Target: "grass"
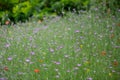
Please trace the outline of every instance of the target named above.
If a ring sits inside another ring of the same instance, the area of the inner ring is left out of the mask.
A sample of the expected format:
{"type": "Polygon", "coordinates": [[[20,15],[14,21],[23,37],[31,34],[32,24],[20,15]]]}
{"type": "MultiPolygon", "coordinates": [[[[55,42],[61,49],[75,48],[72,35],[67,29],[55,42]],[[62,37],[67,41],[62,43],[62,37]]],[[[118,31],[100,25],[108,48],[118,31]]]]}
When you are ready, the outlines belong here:
{"type": "Polygon", "coordinates": [[[119,23],[120,19],[119,17],[115,17],[107,16],[109,17],[104,17],[99,14],[95,14],[88,12],[90,13],[86,13],[77,15],[73,13],[69,13],[66,17],[60,18],[62,17],[56,17],[52,19],[45,19],[43,23],[39,23],[35,20],[33,20],[29,22],[23,23],[19,23],[15,25],[9,26],[11,27],[5,26],[1,26],[0,29],[0,79],[9,80],[119,80],[120,78],[120,57],[119,59],[120,53],[120,35],[119,33],[120,27],[119,23]]]}

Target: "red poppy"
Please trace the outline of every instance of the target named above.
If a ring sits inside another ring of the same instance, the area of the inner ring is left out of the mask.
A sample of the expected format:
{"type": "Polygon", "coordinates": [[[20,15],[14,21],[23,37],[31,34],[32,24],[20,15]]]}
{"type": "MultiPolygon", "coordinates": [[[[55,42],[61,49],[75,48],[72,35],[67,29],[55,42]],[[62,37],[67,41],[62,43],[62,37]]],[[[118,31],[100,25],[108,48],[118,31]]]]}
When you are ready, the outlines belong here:
{"type": "Polygon", "coordinates": [[[4,67],[4,70],[7,71],[9,70],[8,67],[4,67]]]}
{"type": "Polygon", "coordinates": [[[35,69],[34,71],[35,73],[39,73],[41,71],[39,69],[35,69]]]}

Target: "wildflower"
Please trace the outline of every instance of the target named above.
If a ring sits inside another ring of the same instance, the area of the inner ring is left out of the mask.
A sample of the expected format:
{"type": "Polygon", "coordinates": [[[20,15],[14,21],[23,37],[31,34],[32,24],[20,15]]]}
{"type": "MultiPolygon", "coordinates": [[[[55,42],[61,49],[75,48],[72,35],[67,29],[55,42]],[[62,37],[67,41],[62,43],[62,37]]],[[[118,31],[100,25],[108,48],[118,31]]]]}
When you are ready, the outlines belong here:
{"type": "Polygon", "coordinates": [[[47,26],[43,26],[43,29],[47,29],[49,27],[47,26]]]}
{"type": "Polygon", "coordinates": [[[83,45],[80,45],[80,48],[83,48],[83,45]]]}
{"type": "Polygon", "coordinates": [[[31,42],[33,38],[32,37],[31,35],[29,38],[29,39],[31,42]]]}
{"type": "Polygon", "coordinates": [[[4,70],[7,71],[9,70],[8,67],[4,67],[4,70]]]}
{"type": "Polygon", "coordinates": [[[32,52],[29,53],[32,55],[34,55],[36,53],[32,51],[32,52]]]}
{"type": "Polygon", "coordinates": [[[41,71],[39,69],[35,69],[34,71],[35,73],[39,73],[41,71]]]}
{"type": "Polygon", "coordinates": [[[5,46],[7,49],[10,45],[11,44],[5,44],[5,46]]]}
{"type": "Polygon", "coordinates": [[[56,72],[58,72],[58,69],[55,69],[56,72]]]}
{"type": "Polygon", "coordinates": [[[42,23],[42,21],[40,20],[38,20],[38,23],[42,23]]]}
{"type": "Polygon", "coordinates": [[[58,50],[62,49],[64,47],[62,46],[58,46],[57,49],[58,50]]]}
{"type": "Polygon", "coordinates": [[[11,57],[8,57],[7,60],[10,61],[14,58],[11,57]]]}
{"type": "Polygon", "coordinates": [[[5,78],[4,78],[0,78],[0,80],[9,80],[5,78]]]}
{"type": "Polygon", "coordinates": [[[30,59],[26,59],[26,62],[30,62],[30,59]]]}
{"type": "Polygon", "coordinates": [[[77,64],[77,66],[81,66],[81,64],[77,64]]]}
{"type": "Polygon", "coordinates": [[[61,76],[57,75],[56,74],[56,78],[59,78],[61,76]]]}
{"type": "Polygon", "coordinates": [[[50,52],[54,52],[54,49],[50,48],[50,52]]]}
{"type": "Polygon", "coordinates": [[[55,64],[59,65],[61,63],[59,62],[55,62],[55,64]]]}
{"type": "Polygon", "coordinates": [[[34,34],[38,33],[40,30],[40,28],[35,28],[33,31],[34,34]]]}
{"type": "Polygon", "coordinates": [[[112,76],[112,73],[109,73],[109,76],[112,76]]]}
{"type": "Polygon", "coordinates": [[[87,78],[87,80],[92,80],[91,76],[90,78],[87,78]]]}
{"type": "Polygon", "coordinates": [[[113,70],[111,71],[114,73],[117,71],[113,70]]]}
{"type": "Polygon", "coordinates": [[[73,69],[77,70],[80,68],[76,67],[73,69]]]}
{"type": "Polygon", "coordinates": [[[10,24],[10,21],[6,20],[8,21],[5,21],[5,24],[8,25],[10,24]]]}
{"type": "Polygon", "coordinates": [[[106,54],[106,51],[102,51],[101,54],[103,56],[107,55],[106,54]]]}
{"type": "Polygon", "coordinates": [[[114,60],[113,64],[114,66],[118,66],[118,61],[114,60]]]}
{"type": "Polygon", "coordinates": [[[68,55],[64,55],[65,58],[68,58],[70,56],[68,55]]]}
{"type": "Polygon", "coordinates": [[[81,31],[77,30],[75,32],[77,33],[81,31]]]}

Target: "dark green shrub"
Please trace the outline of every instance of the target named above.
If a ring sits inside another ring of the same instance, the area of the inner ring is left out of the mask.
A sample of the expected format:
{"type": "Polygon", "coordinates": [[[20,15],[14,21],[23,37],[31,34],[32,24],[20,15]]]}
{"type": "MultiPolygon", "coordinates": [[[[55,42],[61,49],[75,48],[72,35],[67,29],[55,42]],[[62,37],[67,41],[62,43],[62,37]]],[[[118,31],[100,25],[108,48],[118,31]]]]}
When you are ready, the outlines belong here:
{"type": "Polygon", "coordinates": [[[52,5],[52,9],[58,13],[59,14],[61,14],[62,11],[71,11],[76,10],[77,11],[82,9],[86,10],[84,9],[87,9],[89,2],[89,0],[62,0],[58,2],[57,2],[52,5]]]}
{"type": "Polygon", "coordinates": [[[53,15],[53,14],[57,13],[58,15],[62,15],[67,11],[72,11],[73,9],[77,11],[77,10],[84,9],[84,10],[87,9],[88,3],[89,5],[89,0],[0,0],[0,21],[1,21],[5,22],[4,21],[9,19],[15,22],[20,21],[26,21],[26,19],[27,19],[31,16],[38,17],[36,18],[41,19],[45,16],[53,15]],[[4,15],[2,14],[5,13],[4,15]]]}
{"type": "Polygon", "coordinates": [[[29,1],[25,1],[27,2],[23,2],[13,7],[12,14],[13,12],[13,16],[15,19],[15,21],[20,21],[18,20],[25,21],[25,19],[27,19],[31,14],[32,16],[32,7],[29,1]]]}

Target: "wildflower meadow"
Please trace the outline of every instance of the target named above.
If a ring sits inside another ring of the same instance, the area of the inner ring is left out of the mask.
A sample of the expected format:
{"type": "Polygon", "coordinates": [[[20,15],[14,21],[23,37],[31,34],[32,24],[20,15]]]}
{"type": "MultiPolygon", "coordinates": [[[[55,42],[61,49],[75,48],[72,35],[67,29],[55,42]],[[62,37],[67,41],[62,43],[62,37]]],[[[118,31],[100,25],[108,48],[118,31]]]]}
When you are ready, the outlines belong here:
{"type": "Polygon", "coordinates": [[[0,80],[120,80],[120,20],[119,11],[117,11],[118,15],[115,16],[111,15],[102,15],[102,14],[84,11],[80,11],[79,15],[73,12],[67,13],[67,15],[63,17],[56,16],[53,18],[45,18],[44,21],[38,21],[33,19],[29,19],[31,20],[24,23],[18,22],[17,24],[5,25],[0,26],[0,80]]]}

